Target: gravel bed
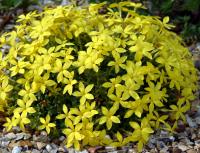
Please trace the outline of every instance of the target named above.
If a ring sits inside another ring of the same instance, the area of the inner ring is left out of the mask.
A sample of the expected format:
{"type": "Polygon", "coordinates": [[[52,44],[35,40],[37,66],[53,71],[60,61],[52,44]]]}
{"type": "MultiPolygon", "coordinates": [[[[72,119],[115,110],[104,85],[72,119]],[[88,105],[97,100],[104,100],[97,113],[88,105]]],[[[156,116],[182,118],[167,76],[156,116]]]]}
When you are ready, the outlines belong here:
{"type": "MultiPolygon", "coordinates": [[[[60,136],[59,138],[52,140],[48,137],[46,132],[42,131],[41,133],[30,134],[30,133],[21,132],[17,126],[10,132],[6,132],[4,128],[0,132],[0,153],[109,153],[137,153],[135,144],[129,144],[126,146],[119,148],[114,148],[109,146],[103,147],[98,146],[94,148],[88,148],[82,151],[78,152],[71,148],[66,148],[64,144],[65,136],[60,136]]],[[[154,133],[150,138],[149,142],[146,145],[143,150],[144,153],[200,153],[200,99],[199,101],[200,95],[200,89],[197,93],[197,99],[193,103],[191,110],[186,114],[187,124],[180,122],[178,123],[178,127],[175,133],[172,135],[165,131],[159,130],[154,133]]],[[[188,47],[193,55],[195,65],[200,71],[200,41],[188,47]]],[[[14,21],[12,20],[4,27],[5,31],[9,31],[13,29],[14,25],[14,21]]],[[[42,4],[46,5],[47,4],[52,4],[52,0],[40,0],[42,4]]],[[[30,11],[36,9],[40,10],[41,8],[37,6],[31,6],[27,9],[30,11]]],[[[61,5],[65,5],[70,2],[67,0],[62,0],[61,5]]],[[[87,6],[87,0],[85,4],[87,6]]],[[[199,88],[200,86],[200,80],[199,82],[199,88]]]]}

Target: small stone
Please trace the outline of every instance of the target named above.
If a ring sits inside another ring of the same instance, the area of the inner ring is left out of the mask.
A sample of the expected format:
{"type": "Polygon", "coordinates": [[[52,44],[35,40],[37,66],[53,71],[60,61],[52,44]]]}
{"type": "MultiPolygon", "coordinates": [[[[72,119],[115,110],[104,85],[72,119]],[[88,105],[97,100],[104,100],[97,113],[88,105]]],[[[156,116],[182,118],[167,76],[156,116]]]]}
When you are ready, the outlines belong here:
{"type": "Polygon", "coordinates": [[[67,0],[62,0],[61,4],[62,6],[66,5],[70,5],[71,3],[67,0]]]}
{"type": "Polygon", "coordinates": [[[27,140],[23,140],[19,141],[19,146],[23,146],[24,147],[25,146],[32,147],[33,145],[31,141],[27,140]]]}
{"type": "Polygon", "coordinates": [[[72,148],[68,148],[68,153],[75,153],[75,150],[72,148]]]}
{"type": "Polygon", "coordinates": [[[128,152],[129,153],[138,153],[133,149],[129,149],[128,152]]]}
{"type": "Polygon", "coordinates": [[[114,151],[115,149],[115,148],[111,146],[107,146],[104,148],[108,151],[114,151]]]}
{"type": "MultiPolygon", "coordinates": [[[[12,129],[15,133],[22,131],[21,130],[19,126],[14,126],[12,129]]],[[[5,46],[5,49],[9,49],[10,47],[9,46],[5,46]]]]}
{"type": "Polygon", "coordinates": [[[12,151],[12,153],[21,153],[22,148],[18,146],[15,146],[12,151]]]}
{"type": "Polygon", "coordinates": [[[23,153],[34,153],[30,150],[28,150],[23,153]]]}
{"type": "Polygon", "coordinates": [[[53,149],[48,153],[57,153],[58,149],[53,149]]]}
{"type": "Polygon", "coordinates": [[[10,151],[9,150],[4,148],[0,148],[0,153],[10,153],[10,151]]]}
{"type": "Polygon", "coordinates": [[[186,118],[187,122],[191,128],[196,128],[197,126],[197,124],[188,116],[190,115],[186,115],[186,118]]]}
{"type": "Polygon", "coordinates": [[[156,148],[152,149],[151,148],[150,153],[157,153],[156,149],[154,149],[156,148]]]}
{"type": "Polygon", "coordinates": [[[157,141],[157,144],[156,145],[159,150],[162,150],[165,146],[164,142],[162,141],[157,141]]]}
{"type": "Polygon", "coordinates": [[[9,145],[10,141],[2,141],[1,144],[2,147],[7,147],[9,145]]]}
{"type": "Polygon", "coordinates": [[[59,136],[59,141],[61,141],[61,142],[65,140],[65,136],[61,136],[60,138],[59,136]]]}
{"type": "Polygon", "coordinates": [[[195,119],[197,124],[200,125],[200,117],[196,117],[195,119]]]}
{"type": "Polygon", "coordinates": [[[5,138],[9,139],[7,140],[12,140],[16,138],[17,136],[13,133],[9,133],[5,135],[5,138]]]}
{"type": "Polygon", "coordinates": [[[168,136],[169,133],[166,131],[161,130],[160,134],[163,138],[164,137],[168,136]]]}
{"type": "Polygon", "coordinates": [[[46,136],[47,136],[47,132],[46,131],[42,131],[41,134],[41,135],[46,136]]]}
{"type": "Polygon", "coordinates": [[[49,152],[53,149],[50,144],[47,144],[46,146],[46,150],[49,152]]]}
{"type": "Polygon", "coordinates": [[[35,135],[33,135],[33,141],[37,141],[38,139],[39,138],[35,135]]]}
{"type": "Polygon", "coordinates": [[[50,153],[45,149],[41,152],[44,153],[50,153]]]}
{"type": "Polygon", "coordinates": [[[195,139],[197,137],[195,133],[193,133],[191,137],[191,139],[195,139]]]}
{"type": "Polygon", "coordinates": [[[188,150],[188,147],[184,145],[178,145],[178,148],[182,150],[180,151],[184,151],[188,150]]]}
{"type": "Polygon", "coordinates": [[[186,151],[188,152],[186,153],[197,153],[194,149],[190,149],[186,151]]]}
{"type": "Polygon", "coordinates": [[[24,138],[24,133],[17,133],[16,136],[15,140],[18,141],[16,140],[20,140],[24,138]]]}
{"type": "Polygon", "coordinates": [[[177,148],[173,148],[173,153],[182,153],[181,149],[177,148]]]}
{"type": "Polygon", "coordinates": [[[161,149],[159,153],[167,153],[168,151],[168,147],[164,147],[166,148],[161,149]]]}
{"type": "Polygon", "coordinates": [[[56,144],[52,143],[51,144],[52,149],[57,149],[58,147],[56,144]]]}
{"type": "Polygon", "coordinates": [[[67,151],[68,150],[63,147],[59,147],[58,150],[58,152],[61,152],[66,153],[67,151]]]}
{"type": "Polygon", "coordinates": [[[8,24],[3,28],[7,30],[12,30],[13,29],[15,25],[13,24],[8,24]]]}
{"type": "Polygon", "coordinates": [[[34,149],[33,148],[32,153],[40,153],[40,151],[36,149],[34,149]]]}
{"type": "Polygon", "coordinates": [[[75,153],[88,153],[88,151],[86,150],[82,150],[84,151],[75,151],[75,153]]]}
{"type": "Polygon", "coordinates": [[[37,148],[40,150],[44,148],[46,144],[41,142],[36,142],[37,148]]]}
{"type": "Polygon", "coordinates": [[[16,146],[19,146],[19,142],[11,141],[8,146],[8,147],[12,149],[13,148],[16,146]]]}
{"type": "Polygon", "coordinates": [[[25,133],[24,136],[24,140],[26,140],[30,138],[31,138],[31,134],[29,134],[25,133]]]}

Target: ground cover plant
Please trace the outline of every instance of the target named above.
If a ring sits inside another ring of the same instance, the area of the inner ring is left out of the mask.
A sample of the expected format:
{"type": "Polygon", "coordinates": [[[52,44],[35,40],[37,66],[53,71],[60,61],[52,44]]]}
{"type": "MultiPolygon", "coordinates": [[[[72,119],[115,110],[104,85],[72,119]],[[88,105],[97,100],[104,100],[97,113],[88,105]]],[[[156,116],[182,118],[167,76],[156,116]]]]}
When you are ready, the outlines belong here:
{"type": "Polygon", "coordinates": [[[190,109],[191,101],[195,98],[194,93],[197,89],[197,76],[190,53],[178,36],[169,30],[174,26],[168,24],[169,16],[160,20],[159,17],[139,15],[136,10],[144,8],[140,3],[122,2],[108,5],[104,7],[106,3],[96,4],[91,4],[87,7],[61,6],[54,8],[47,8],[41,13],[33,12],[19,16],[15,30],[4,34],[0,38],[0,48],[5,51],[0,54],[0,110],[7,114],[5,126],[8,131],[15,126],[20,126],[21,130],[29,128],[37,130],[46,130],[49,135],[57,135],[62,133],[67,136],[65,142],[67,147],[74,147],[79,150],[87,146],[110,145],[117,147],[122,146],[130,142],[136,142],[138,146],[138,152],[142,150],[143,145],[147,142],[151,133],[160,128],[173,132],[179,120],[185,121],[184,113],[190,109]]]}

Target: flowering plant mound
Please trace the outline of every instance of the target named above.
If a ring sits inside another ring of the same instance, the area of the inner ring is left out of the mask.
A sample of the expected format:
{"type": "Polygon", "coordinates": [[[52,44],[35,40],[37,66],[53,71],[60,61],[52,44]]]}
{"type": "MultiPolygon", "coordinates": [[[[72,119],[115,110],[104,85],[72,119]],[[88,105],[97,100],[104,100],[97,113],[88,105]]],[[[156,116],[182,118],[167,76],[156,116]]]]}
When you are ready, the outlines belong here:
{"type": "Polygon", "coordinates": [[[179,120],[185,121],[184,113],[190,109],[190,102],[195,98],[194,93],[197,88],[196,84],[197,78],[196,72],[188,49],[184,47],[181,39],[174,33],[169,31],[173,26],[168,24],[169,18],[165,17],[161,22],[158,17],[146,16],[137,13],[137,9],[143,8],[142,4],[129,2],[119,2],[121,3],[109,5],[104,12],[100,11],[106,3],[96,4],[90,4],[88,7],[82,8],[71,6],[59,6],[55,8],[47,8],[41,13],[32,12],[25,15],[19,16],[15,30],[4,34],[0,38],[0,48],[8,53],[0,53],[0,110],[7,113],[7,121],[4,125],[9,131],[14,126],[19,126],[24,131],[27,127],[38,130],[45,130],[49,133],[58,133],[62,132],[66,137],[66,147],[74,147],[78,150],[86,146],[111,145],[116,147],[125,145],[129,142],[137,142],[139,151],[141,151],[143,146],[148,140],[150,135],[155,129],[162,128],[166,130],[173,131],[176,127],[179,120]]]}

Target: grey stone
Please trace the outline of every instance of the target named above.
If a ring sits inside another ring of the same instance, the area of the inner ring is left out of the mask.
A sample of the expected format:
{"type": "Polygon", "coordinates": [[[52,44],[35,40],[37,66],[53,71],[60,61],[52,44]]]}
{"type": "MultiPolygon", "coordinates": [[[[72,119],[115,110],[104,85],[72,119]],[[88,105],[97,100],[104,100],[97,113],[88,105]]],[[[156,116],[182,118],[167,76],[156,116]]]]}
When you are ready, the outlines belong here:
{"type": "Polygon", "coordinates": [[[41,142],[36,142],[36,145],[39,150],[43,149],[44,148],[46,144],[41,142]]]}
{"type": "Polygon", "coordinates": [[[68,148],[68,153],[75,153],[75,150],[72,148],[68,148]]]}
{"type": "Polygon", "coordinates": [[[53,149],[51,145],[49,144],[46,145],[46,150],[49,152],[53,149]]]}
{"type": "Polygon", "coordinates": [[[4,148],[0,148],[0,153],[10,153],[10,151],[9,150],[4,148]]]}
{"type": "Polygon", "coordinates": [[[180,145],[179,143],[178,147],[181,151],[185,151],[189,149],[186,145],[180,145]]]}
{"type": "Polygon", "coordinates": [[[12,151],[12,153],[21,153],[22,148],[18,146],[15,146],[12,151]]]}
{"type": "Polygon", "coordinates": [[[26,140],[30,138],[31,138],[31,134],[25,133],[24,138],[24,140],[26,140]]]}
{"type": "Polygon", "coordinates": [[[136,153],[138,152],[133,149],[129,149],[128,152],[129,153],[136,153]]]}
{"type": "Polygon", "coordinates": [[[67,0],[62,0],[61,4],[62,6],[66,5],[70,5],[72,3],[67,0]]]}
{"type": "Polygon", "coordinates": [[[66,139],[65,136],[61,136],[60,138],[59,136],[59,141],[64,141],[66,139]]]}
{"type": "Polygon", "coordinates": [[[48,135],[46,131],[42,131],[41,134],[43,136],[47,136],[48,135]]]}
{"type": "Polygon", "coordinates": [[[16,136],[15,140],[18,141],[16,140],[20,140],[24,138],[24,133],[17,133],[16,136]]]}
{"type": "Polygon", "coordinates": [[[198,125],[200,125],[200,117],[196,117],[195,120],[198,125]]]}
{"type": "Polygon", "coordinates": [[[41,152],[44,153],[50,153],[45,149],[41,152]]]}
{"type": "Polygon", "coordinates": [[[52,149],[58,149],[58,146],[56,144],[52,143],[51,144],[52,149]]]}
{"type": "Polygon", "coordinates": [[[40,151],[36,149],[34,149],[33,148],[32,153],[40,153],[40,151]]]}
{"type": "Polygon", "coordinates": [[[165,143],[162,141],[157,141],[156,145],[158,149],[162,150],[162,149],[166,147],[165,143]]]}
{"type": "Polygon", "coordinates": [[[61,145],[58,149],[59,152],[63,152],[64,153],[68,152],[66,148],[65,147],[61,147],[61,145]]]}
{"type": "Polygon", "coordinates": [[[10,141],[2,141],[1,144],[2,147],[7,147],[9,145],[10,141]]]}
{"type": "Polygon", "coordinates": [[[12,132],[7,134],[6,133],[5,138],[7,138],[8,140],[12,140],[16,138],[17,136],[13,133],[12,132]]]}
{"type": "MultiPolygon", "coordinates": [[[[20,127],[18,126],[16,126],[12,128],[14,131],[19,132],[21,131],[20,127]]],[[[9,46],[5,46],[6,49],[9,49],[11,47],[9,46]]]]}
{"type": "Polygon", "coordinates": [[[53,149],[48,153],[57,153],[58,151],[58,149],[53,149]]]}
{"type": "Polygon", "coordinates": [[[186,118],[188,125],[192,128],[196,128],[197,126],[197,124],[187,115],[186,114],[186,118]]]}

